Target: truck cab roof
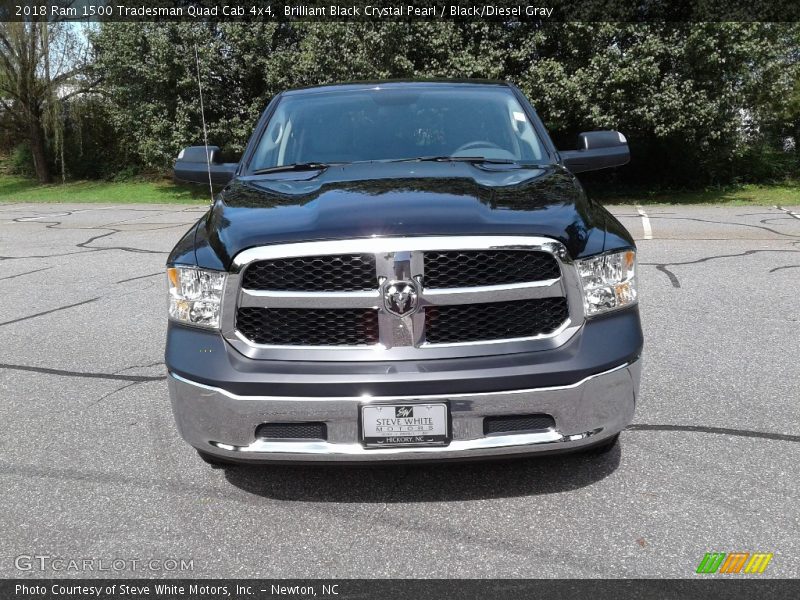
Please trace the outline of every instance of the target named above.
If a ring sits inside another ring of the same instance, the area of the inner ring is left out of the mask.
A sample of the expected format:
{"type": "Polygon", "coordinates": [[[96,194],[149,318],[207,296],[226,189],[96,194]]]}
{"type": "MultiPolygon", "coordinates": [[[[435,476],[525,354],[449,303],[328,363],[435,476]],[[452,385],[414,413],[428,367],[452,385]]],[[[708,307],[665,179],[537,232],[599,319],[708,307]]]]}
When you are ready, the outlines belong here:
{"type": "Polygon", "coordinates": [[[472,86],[481,86],[512,87],[511,83],[500,80],[477,79],[391,79],[387,80],[371,80],[347,82],[314,86],[290,89],[281,93],[282,96],[290,96],[341,91],[351,91],[363,89],[388,88],[404,87],[409,88],[428,88],[432,87],[443,88],[463,89],[472,86]]]}

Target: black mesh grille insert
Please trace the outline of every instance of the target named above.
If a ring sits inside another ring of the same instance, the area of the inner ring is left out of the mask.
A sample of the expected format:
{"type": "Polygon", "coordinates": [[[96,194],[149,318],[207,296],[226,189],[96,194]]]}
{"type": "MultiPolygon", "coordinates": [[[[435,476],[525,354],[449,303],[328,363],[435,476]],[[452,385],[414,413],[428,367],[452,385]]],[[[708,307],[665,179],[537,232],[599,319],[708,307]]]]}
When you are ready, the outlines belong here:
{"type": "Polygon", "coordinates": [[[560,277],[560,270],[556,260],[550,253],[535,251],[503,250],[468,250],[463,251],[444,251],[424,252],[424,287],[431,288],[471,287],[477,286],[497,285],[554,279],[560,277]]]}
{"type": "Polygon", "coordinates": [[[426,338],[428,343],[450,343],[493,340],[534,336],[552,333],[568,318],[568,307],[566,298],[560,297],[547,298],[506,302],[445,306],[433,306],[426,308],[425,318],[426,338]]]}
{"type": "Polygon", "coordinates": [[[266,423],[258,426],[255,433],[256,438],[306,439],[316,439],[327,440],[327,428],[325,423],[317,422],[305,422],[303,423],[266,423]]]}
{"type": "Polygon", "coordinates": [[[243,276],[242,287],[246,289],[259,290],[294,291],[360,291],[378,288],[374,255],[366,254],[349,254],[284,258],[254,262],[247,267],[243,276]]]}
{"type": "Polygon", "coordinates": [[[529,415],[513,415],[490,417],[484,418],[484,435],[503,433],[546,430],[555,427],[555,421],[550,415],[542,414],[531,414],[529,415]]]}
{"type": "Polygon", "coordinates": [[[236,327],[247,339],[259,344],[312,346],[342,346],[373,345],[378,342],[378,320],[377,311],[372,309],[310,309],[241,307],[237,313],[236,327]]]}

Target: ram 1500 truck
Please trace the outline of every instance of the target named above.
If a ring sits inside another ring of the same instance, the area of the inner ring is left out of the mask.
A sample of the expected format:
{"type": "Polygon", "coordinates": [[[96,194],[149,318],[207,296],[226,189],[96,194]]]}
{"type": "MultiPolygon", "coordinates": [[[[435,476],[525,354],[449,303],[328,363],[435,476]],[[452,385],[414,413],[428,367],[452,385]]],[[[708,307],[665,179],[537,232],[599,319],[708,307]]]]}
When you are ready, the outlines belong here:
{"type": "Polygon", "coordinates": [[[181,238],[168,259],[169,315],[166,361],[171,402],[180,435],[209,462],[449,460],[583,449],[607,452],[632,418],[637,400],[643,339],[637,303],[635,242],[616,218],[586,195],[573,173],[625,164],[630,157],[625,136],[612,130],[580,133],[576,150],[558,152],[532,106],[514,85],[487,81],[408,81],[346,84],[285,91],[269,102],[238,164],[220,163],[220,148],[199,146],[183,149],[174,167],[178,179],[224,185],[207,213],[181,238]]]}

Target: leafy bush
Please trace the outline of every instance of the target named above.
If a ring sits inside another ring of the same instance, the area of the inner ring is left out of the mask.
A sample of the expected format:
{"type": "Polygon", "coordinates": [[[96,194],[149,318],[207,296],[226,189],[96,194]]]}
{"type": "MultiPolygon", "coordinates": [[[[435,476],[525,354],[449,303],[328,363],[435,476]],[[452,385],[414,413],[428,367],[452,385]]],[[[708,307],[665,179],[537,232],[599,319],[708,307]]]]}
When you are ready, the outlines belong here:
{"type": "Polygon", "coordinates": [[[129,181],[135,178],[140,174],[140,170],[137,166],[133,165],[129,165],[120,169],[114,174],[112,179],[116,182],[120,182],[129,181]]]}
{"type": "Polygon", "coordinates": [[[33,157],[28,144],[18,144],[12,151],[9,160],[9,171],[13,174],[28,177],[34,177],[35,171],[33,157]]]}
{"type": "MultiPolygon", "coordinates": [[[[119,171],[129,167],[124,151],[125,145],[120,138],[120,134],[113,126],[108,102],[97,96],[76,96],[70,100],[65,108],[64,147],[64,156],[65,168],[68,176],[75,179],[97,179],[113,177],[119,171]]],[[[60,170],[60,165],[56,165],[56,172],[60,170]]]]}
{"type": "Polygon", "coordinates": [[[735,183],[751,183],[764,182],[777,183],[787,180],[795,180],[800,179],[800,155],[795,148],[785,151],[775,143],[771,144],[762,141],[748,146],[744,150],[742,154],[731,161],[730,180],[735,183]]]}

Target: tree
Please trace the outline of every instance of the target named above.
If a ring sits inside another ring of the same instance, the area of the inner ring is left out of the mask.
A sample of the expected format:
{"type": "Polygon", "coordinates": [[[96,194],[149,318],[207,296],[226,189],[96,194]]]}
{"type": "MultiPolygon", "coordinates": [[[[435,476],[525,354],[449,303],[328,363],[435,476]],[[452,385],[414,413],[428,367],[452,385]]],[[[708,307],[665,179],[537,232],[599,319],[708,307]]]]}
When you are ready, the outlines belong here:
{"type": "Polygon", "coordinates": [[[91,38],[96,51],[95,71],[103,77],[102,91],[109,100],[115,128],[124,133],[123,152],[145,168],[161,170],[168,168],[182,147],[203,142],[195,54],[197,48],[210,142],[235,151],[242,150],[260,114],[274,95],[287,88],[339,81],[385,78],[444,77],[502,77],[505,67],[504,56],[514,55],[506,49],[503,29],[482,24],[386,22],[382,24],[360,23],[104,23],[91,38]]]}
{"type": "Polygon", "coordinates": [[[577,131],[603,127],[616,128],[626,133],[631,144],[633,167],[621,172],[636,183],[684,184],[689,185],[726,183],[747,178],[753,162],[740,160],[757,140],[750,134],[779,128],[793,77],[798,75],[797,46],[798,25],[791,23],[585,23],[551,23],[538,34],[521,36],[529,57],[528,66],[517,81],[536,103],[551,130],[558,132],[563,148],[573,144],[577,131]]]}
{"type": "Polygon", "coordinates": [[[199,23],[103,23],[99,31],[91,36],[97,58],[93,71],[103,79],[102,92],[108,100],[114,128],[126,134],[119,140],[121,153],[145,169],[163,170],[169,167],[182,147],[203,142],[195,54],[197,50],[210,141],[233,151],[242,151],[254,123],[266,104],[285,82],[274,83],[273,79],[283,73],[284,49],[295,42],[285,36],[292,34],[283,24],[199,23]]]}
{"type": "Polygon", "coordinates": [[[0,22],[0,106],[5,113],[2,123],[11,129],[11,133],[26,141],[32,154],[36,175],[40,182],[49,182],[51,178],[53,154],[63,143],[63,124],[62,105],[68,99],[91,89],[96,82],[86,78],[90,48],[74,25],[56,22],[29,21],[25,22],[0,22]]]}
{"type": "Polygon", "coordinates": [[[571,148],[579,131],[601,128],[618,128],[629,137],[635,164],[617,174],[633,184],[699,185],[769,177],[786,171],[774,157],[783,155],[780,140],[796,129],[797,111],[790,102],[798,79],[799,25],[792,23],[727,22],[615,23],[589,22],[461,22],[439,21],[232,23],[103,23],[93,39],[97,55],[96,71],[104,77],[103,89],[126,156],[143,166],[166,171],[182,146],[203,143],[194,48],[198,51],[210,142],[241,151],[261,111],[275,94],[287,88],[353,80],[404,78],[484,78],[509,80],[520,86],[531,99],[561,148],[571,148]],[[761,152],[759,161],[753,161],[753,152],[761,152]],[[753,168],[756,163],[777,168],[753,168]]]}

